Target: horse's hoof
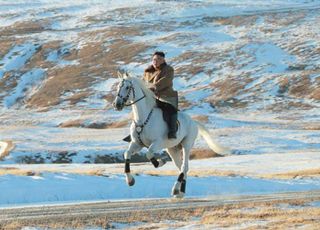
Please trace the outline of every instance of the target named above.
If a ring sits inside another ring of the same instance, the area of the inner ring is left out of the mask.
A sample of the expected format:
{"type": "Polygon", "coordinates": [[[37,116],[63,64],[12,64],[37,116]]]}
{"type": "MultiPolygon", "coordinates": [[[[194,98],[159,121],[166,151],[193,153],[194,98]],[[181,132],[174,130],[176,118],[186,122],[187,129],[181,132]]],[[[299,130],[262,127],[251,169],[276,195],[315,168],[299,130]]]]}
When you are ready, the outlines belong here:
{"type": "Polygon", "coordinates": [[[127,183],[129,186],[133,186],[135,183],[135,179],[133,178],[132,177],[131,181],[127,181],[127,183]]]}
{"type": "Polygon", "coordinates": [[[179,194],[181,192],[179,190],[175,189],[172,191],[172,196],[175,196],[179,194]]]}
{"type": "Polygon", "coordinates": [[[181,183],[177,181],[176,181],[173,187],[172,188],[172,194],[171,192],[172,196],[174,196],[180,193],[180,191],[181,183]]]}
{"type": "Polygon", "coordinates": [[[180,199],[184,198],[185,193],[181,192],[177,193],[179,194],[174,195],[174,198],[180,199]]]}

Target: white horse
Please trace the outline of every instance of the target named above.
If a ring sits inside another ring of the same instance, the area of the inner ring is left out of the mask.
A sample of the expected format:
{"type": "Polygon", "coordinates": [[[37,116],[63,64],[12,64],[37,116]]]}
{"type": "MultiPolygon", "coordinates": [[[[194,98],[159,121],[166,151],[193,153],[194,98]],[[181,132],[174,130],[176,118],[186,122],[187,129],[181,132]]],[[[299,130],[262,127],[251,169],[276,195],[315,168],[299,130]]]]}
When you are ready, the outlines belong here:
{"type": "Polygon", "coordinates": [[[155,159],[154,154],[159,153],[162,149],[166,149],[174,163],[180,171],[178,178],[172,189],[172,195],[176,197],[183,197],[185,193],[187,174],[189,166],[189,157],[190,151],[193,146],[199,130],[201,135],[206,141],[211,149],[217,153],[225,155],[231,153],[228,149],[216,144],[212,139],[207,129],[202,125],[183,112],[178,112],[178,120],[179,124],[176,139],[167,139],[168,128],[166,122],[164,121],[161,109],[156,107],[156,102],[154,93],[147,88],[144,81],[135,77],[131,77],[126,73],[117,73],[121,80],[118,86],[117,95],[113,103],[114,108],[119,111],[126,106],[132,106],[133,114],[133,121],[130,129],[131,141],[128,148],[124,154],[126,180],[129,186],[133,186],[135,181],[130,171],[130,160],[132,155],[138,152],[144,147],[148,147],[147,157],[156,168],[164,165],[165,161],[161,159],[155,159]]]}

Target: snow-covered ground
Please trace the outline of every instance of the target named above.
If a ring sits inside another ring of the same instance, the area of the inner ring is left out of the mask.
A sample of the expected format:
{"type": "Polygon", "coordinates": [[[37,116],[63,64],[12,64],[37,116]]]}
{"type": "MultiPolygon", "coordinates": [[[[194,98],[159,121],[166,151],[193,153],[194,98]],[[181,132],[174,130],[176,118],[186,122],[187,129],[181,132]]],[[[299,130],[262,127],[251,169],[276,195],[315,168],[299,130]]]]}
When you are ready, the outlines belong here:
{"type": "MultiPolygon", "coordinates": [[[[187,196],[204,196],[218,194],[265,193],[319,189],[320,113],[319,91],[320,86],[319,59],[319,2],[310,0],[276,0],[269,2],[260,0],[192,1],[105,1],[99,0],[81,1],[38,1],[20,0],[12,2],[0,1],[0,141],[13,143],[14,147],[0,162],[0,206],[6,206],[30,203],[73,202],[88,200],[169,197],[171,187],[176,178],[171,162],[157,173],[161,176],[149,176],[156,173],[145,165],[138,165],[133,167],[139,174],[135,188],[127,188],[122,175],[123,166],[118,165],[115,171],[110,170],[113,165],[91,166],[102,171],[104,176],[88,175],[86,171],[88,166],[81,163],[92,163],[110,156],[121,160],[127,144],[120,140],[128,133],[129,109],[119,112],[113,111],[110,101],[104,99],[105,95],[114,96],[115,84],[119,81],[113,77],[115,68],[122,67],[139,77],[149,63],[150,55],[155,50],[164,50],[167,54],[167,61],[176,68],[175,87],[179,92],[182,105],[181,110],[195,117],[201,116],[212,134],[222,144],[232,148],[237,155],[216,159],[191,161],[190,172],[199,177],[189,177],[187,196]],[[86,128],[94,124],[111,124],[124,120],[124,127],[101,129],[86,128]],[[15,175],[10,168],[36,172],[30,176],[15,175]],[[78,122],[80,127],[60,128],[66,122],[78,122]],[[278,180],[283,176],[297,172],[296,179],[278,180]],[[53,163],[80,163],[71,166],[51,165],[53,163]],[[222,176],[223,172],[237,175],[236,177],[222,176]],[[196,173],[202,167],[210,173],[196,173]],[[41,163],[41,165],[24,165],[24,163],[41,163]]],[[[201,149],[208,147],[199,137],[194,148],[201,149]]],[[[5,152],[6,144],[0,144],[0,153],[5,152]]]]}
{"type": "MultiPolygon", "coordinates": [[[[169,198],[173,184],[176,180],[176,177],[170,176],[156,176],[140,175],[136,176],[136,184],[132,188],[126,185],[124,176],[118,175],[93,176],[61,173],[45,173],[40,176],[22,176],[8,175],[0,177],[1,194],[0,199],[0,207],[36,204],[65,203],[86,201],[113,200],[139,199],[146,198],[169,198]]],[[[213,195],[225,195],[264,194],[280,192],[286,192],[309,191],[319,189],[320,183],[320,179],[281,180],[276,180],[256,179],[248,177],[188,177],[187,197],[201,197],[213,195]]]]}

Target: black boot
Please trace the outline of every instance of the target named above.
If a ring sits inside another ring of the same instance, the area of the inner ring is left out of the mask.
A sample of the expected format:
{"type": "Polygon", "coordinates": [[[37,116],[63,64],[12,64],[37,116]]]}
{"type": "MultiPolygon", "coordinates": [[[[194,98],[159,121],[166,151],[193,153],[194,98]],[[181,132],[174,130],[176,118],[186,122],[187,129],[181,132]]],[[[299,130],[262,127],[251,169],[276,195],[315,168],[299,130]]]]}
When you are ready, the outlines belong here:
{"type": "Polygon", "coordinates": [[[175,113],[171,115],[169,120],[168,123],[169,128],[168,137],[170,139],[174,139],[176,138],[177,124],[177,113],[175,113]]]}
{"type": "Polygon", "coordinates": [[[123,141],[127,142],[131,142],[131,136],[129,135],[121,140],[123,140],[123,141]]]}

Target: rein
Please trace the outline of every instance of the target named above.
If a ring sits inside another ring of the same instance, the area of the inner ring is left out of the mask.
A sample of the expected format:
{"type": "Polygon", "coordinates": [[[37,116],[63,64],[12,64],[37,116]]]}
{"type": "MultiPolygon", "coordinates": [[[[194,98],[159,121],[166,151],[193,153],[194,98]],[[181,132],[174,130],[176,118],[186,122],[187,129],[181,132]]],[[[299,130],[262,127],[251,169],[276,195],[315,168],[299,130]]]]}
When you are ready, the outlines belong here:
{"type": "MultiPolygon", "coordinates": [[[[124,104],[124,106],[129,106],[133,105],[146,97],[146,94],[142,91],[143,92],[143,96],[135,101],[135,88],[133,87],[133,83],[130,81],[128,81],[130,83],[130,87],[129,87],[127,95],[124,97],[120,95],[120,93],[119,92],[117,96],[119,97],[123,100],[124,104]],[[133,101],[134,100],[134,101],[130,103],[126,103],[130,96],[132,90],[133,101]]],[[[153,108],[152,108],[147,117],[145,121],[144,121],[142,125],[138,125],[135,120],[134,122],[135,128],[136,133],[137,131],[139,143],[143,146],[148,147],[143,142],[141,138],[141,133],[142,133],[145,126],[146,126],[150,119],[153,112],[153,108]]],[[[122,83],[120,87],[120,88],[123,87],[123,82],[122,83]]],[[[126,81],[128,80],[123,79],[123,81],[126,81]]]]}
{"type": "MultiPolygon", "coordinates": [[[[124,97],[122,97],[118,92],[118,95],[117,96],[121,98],[124,102],[124,106],[130,106],[138,102],[146,97],[145,93],[143,92],[144,95],[140,98],[136,100],[131,103],[126,104],[128,103],[126,103],[130,96],[131,91],[132,89],[133,99],[135,99],[135,90],[131,81],[129,81],[130,83],[130,87],[128,91],[128,94],[124,97]]],[[[121,88],[123,85],[122,83],[121,88]]]]}
{"type": "Polygon", "coordinates": [[[130,106],[138,102],[146,97],[145,93],[144,96],[143,96],[140,98],[131,103],[127,104],[123,104],[126,106],[130,106]]]}
{"type": "Polygon", "coordinates": [[[138,135],[138,139],[141,145],[147,147],[142,141],[141,137],[141,133],[142,133],[145,126],[146,126],[150,119],[153,112],[153,108],[152,108],[146,119],[142,125],[138,125],[135,121],[133,121],[135,125],[135,131],[136,131],[138,135]]]}

